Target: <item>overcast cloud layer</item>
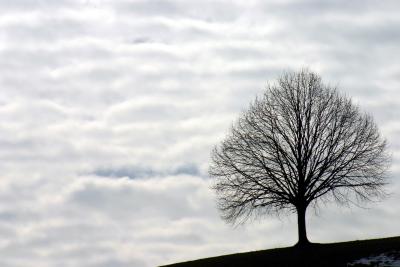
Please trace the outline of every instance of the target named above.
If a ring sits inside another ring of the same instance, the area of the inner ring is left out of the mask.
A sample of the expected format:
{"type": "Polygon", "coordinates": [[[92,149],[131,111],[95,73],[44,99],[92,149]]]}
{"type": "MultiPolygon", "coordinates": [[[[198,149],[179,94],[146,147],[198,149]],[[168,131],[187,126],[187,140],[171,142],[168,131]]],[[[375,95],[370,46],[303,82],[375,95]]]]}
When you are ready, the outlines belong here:
{"type": "Polygon", "coordinates": [[[393,157],[391,172],[390,197],[380,203],[368,205],[369,209],[320,207],[317,217],[311,210],[308,215],[309,235],[313,242],[329,242],[399,235],[400,169],[400,45],[399,1],[183,1],[149,0],[145,1],[83,0],[26,0],[0,1],[0,266],[97,266],[132,266],[145,267],[222,254],[292,245],[296,240],[296,221],[293,217],[267,218],[235,229],[220,220],[207,174],[210,150],[227,132],[231,123],[256,95],[262,93],[267,81],[272,81],[283,71],[307,67],[319,73],[327,83],[337,86],[374,117],[387,141],[393,157]]]}

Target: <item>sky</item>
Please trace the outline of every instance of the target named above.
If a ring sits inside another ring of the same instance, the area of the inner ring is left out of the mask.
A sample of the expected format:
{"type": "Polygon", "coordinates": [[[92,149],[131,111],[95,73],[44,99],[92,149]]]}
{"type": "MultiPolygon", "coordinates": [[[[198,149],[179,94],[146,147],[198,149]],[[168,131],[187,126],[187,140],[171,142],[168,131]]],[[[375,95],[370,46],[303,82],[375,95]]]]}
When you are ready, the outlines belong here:
{"type": "Polygon", "coordinates": [[[388,197],[380,202],[367,204],[362,208],[329,204],[307,213],[308,235],[312,242],[332,242],[399,235],[400,169],[400,22],[398,1],[249,0],[245,1],[141,0],[58,0],[0,0],[0,266],[9,267],[29,266],[148,267],[217,255],[293,245],[297,240],[296,220],[295,216],[265,217],[234,228],[220,219],[207,171],[213,146],[223,139],[232,123],[257,95],[262,94],[268,82],[272,82],[285,71],[295,71],[305,67],[320,74],[325,83],[335,86],[374,118],[387,142],[392,163],[389,173],[388,197]]]}

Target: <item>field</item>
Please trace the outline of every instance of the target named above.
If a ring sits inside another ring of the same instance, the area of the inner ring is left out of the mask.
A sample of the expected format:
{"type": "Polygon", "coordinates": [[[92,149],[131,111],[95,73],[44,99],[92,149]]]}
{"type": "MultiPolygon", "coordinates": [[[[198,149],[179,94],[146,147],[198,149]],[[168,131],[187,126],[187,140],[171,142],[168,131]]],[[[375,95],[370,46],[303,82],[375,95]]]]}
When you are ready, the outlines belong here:
{"type": "Polygon", "coordinates": [[[296,266],[317,267],[344,267],[351,266],[355,267],[368,266],[385,267],[393,266],[400,267],[400,237],[393,237],[389,238],[345,242],[324,244],[313,244],[306,248],[289,247],[227,255],[173,264],[163,266],[168,267],[229,267],[248,266],[255,267],[259,266],[268,267],[291,267],[296,266]]]}

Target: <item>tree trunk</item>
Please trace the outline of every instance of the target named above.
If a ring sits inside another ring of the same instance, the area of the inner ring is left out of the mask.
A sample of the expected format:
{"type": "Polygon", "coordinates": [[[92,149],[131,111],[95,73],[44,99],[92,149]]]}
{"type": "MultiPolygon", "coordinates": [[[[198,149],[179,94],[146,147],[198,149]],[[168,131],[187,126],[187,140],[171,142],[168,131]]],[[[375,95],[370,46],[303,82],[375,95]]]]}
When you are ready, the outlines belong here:
{"type": "Polygon", "coordinates": [[[301,247],[305,246],[310,243],[307,237],[306,228],[306,207],[297,207],[298,225],[298,243],[295,245],[301,247]]]}

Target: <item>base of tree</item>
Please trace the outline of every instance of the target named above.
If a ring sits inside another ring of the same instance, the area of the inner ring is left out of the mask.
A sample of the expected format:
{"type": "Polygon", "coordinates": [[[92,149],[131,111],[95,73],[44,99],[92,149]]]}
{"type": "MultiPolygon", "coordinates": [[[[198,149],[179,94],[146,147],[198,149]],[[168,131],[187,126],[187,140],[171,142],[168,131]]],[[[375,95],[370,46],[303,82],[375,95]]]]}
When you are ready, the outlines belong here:
{"type": "Polygon", "coordinates": [[[308,240],[303,241],[305,240],[297,242],[294,246],[296,248],[308,248],[314,245],[315,244],[311,242],[308,240]]]}

